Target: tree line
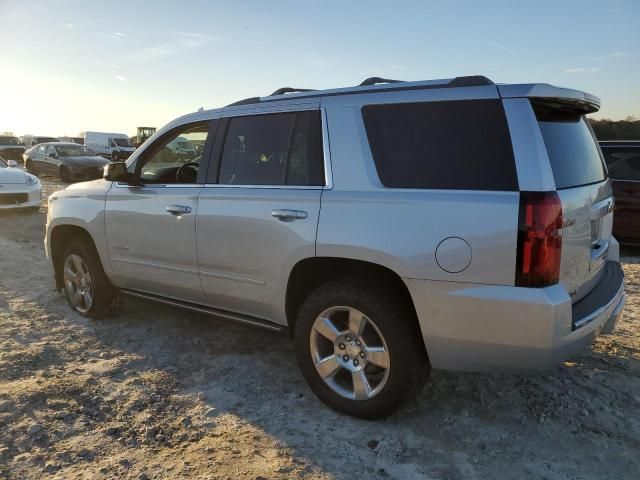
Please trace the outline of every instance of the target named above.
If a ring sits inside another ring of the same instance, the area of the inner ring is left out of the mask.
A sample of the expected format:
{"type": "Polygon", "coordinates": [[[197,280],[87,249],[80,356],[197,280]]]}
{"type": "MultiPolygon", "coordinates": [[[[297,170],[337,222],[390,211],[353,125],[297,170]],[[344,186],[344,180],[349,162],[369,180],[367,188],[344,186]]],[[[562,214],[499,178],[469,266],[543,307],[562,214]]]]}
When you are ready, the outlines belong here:
{"type": "Polygon", "coordinates": [[[636,117],[628,117],[623,120],[615,121],[608,119],[594,120],[596,119],[589,119],[598,140],[640,140],[640,120],[636,117]]]}

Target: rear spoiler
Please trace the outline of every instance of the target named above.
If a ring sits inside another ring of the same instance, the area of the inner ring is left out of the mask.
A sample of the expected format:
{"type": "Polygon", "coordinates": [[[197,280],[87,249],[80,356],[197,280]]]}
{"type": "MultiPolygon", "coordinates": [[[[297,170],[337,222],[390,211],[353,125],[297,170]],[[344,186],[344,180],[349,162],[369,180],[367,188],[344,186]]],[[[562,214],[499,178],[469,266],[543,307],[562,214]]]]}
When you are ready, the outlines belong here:
{"type": "Polygon", "coordinates": [[[582,111],[586,114],[597,112],[600,108],[600,99],[597,97],[588,93],[571,89],[557,87],[547,84],[512,84],[504,85],[498,84],[499,95],[503,98],[520,98],[524,97],[552,103],[563,104],[582,111]]]}

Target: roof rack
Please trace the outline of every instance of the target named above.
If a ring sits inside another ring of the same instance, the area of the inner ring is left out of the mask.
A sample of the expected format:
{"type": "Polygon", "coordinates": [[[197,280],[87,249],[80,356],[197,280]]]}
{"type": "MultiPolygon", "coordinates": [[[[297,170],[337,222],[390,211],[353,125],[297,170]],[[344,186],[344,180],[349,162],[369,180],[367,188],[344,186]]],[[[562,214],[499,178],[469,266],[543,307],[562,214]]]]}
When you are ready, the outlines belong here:
{"type": "Polygon", "coordinates": [[[227,107],[255,104],[265,101],[272,101],[281,100],[284,98],[270,98],[284,95],[288,93],[297,93],[318,92],[307,95],[301,95],[306,98],[318,97],[328,95],[341,95],[363,93],[375,91],[411,90],[437,88],[466,87],[474,87],[496,85],[491,80],[484,76],[478,75],[462,76],[451,79],[414,82],[410,82],[379,77],[371,77],[366,79],[361,83],[354,87],[342,88],[326,90],[320,90],[285,87],[278,89],[270,95],[265,97],[254,97],[238,101],[229,105],[227,107]],[[381,87],[375,88],[379,84],[400,84],[397,86],[381,87]],[[371,88],[360,88],[362,87],[373,87],[371,88]]]}
{"type": "Polygon", "coordinates": [[[303,92],[307,92],[315,90],[313,89],[306,89],[298,88],[286,87],[282,87],[274,92],[270,95],[268,96],[273,96],[282,95],[288,93],[303,92]]]}
{"type": "Polygon", "coordinates": [[[380,77],[371,77],[366,79],[357,86],[369,86],[378,84],[383,83],[398,83],[402,82],[401,80],[387,79],[380,77]]]}

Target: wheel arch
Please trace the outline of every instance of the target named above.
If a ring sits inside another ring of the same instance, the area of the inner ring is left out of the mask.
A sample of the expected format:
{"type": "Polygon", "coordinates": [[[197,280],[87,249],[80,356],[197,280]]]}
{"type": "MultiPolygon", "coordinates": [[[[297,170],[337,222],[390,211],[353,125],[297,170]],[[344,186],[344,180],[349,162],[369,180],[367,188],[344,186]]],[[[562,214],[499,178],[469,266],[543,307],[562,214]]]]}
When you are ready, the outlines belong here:
{"type": "Polygon", "coordinates": [[[328,281],[349,277],[356,277],[368,282],[378,282],[393,290],[411,309],[415,316],[416,324],[418,321],[414,303],[408,288],[400,276],[390,268],[376,263],[348,258],[340,257],[310,257],[297,262],[291,270],[287,283],[285,298],[285,313],[289,330],[292,336],[295,330],[295,323],[298,312],[307,295],[320,285],[328,281]]]}

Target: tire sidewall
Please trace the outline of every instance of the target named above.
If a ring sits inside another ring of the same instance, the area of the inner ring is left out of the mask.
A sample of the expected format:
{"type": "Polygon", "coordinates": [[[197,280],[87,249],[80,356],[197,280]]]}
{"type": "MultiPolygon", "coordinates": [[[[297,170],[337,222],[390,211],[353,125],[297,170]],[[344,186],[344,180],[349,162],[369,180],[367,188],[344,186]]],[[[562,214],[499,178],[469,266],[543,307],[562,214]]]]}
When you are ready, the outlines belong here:
{"type": "Polygon", "coordinates": [[[91,318],[97,319],[107,316],[110,308],[114,301],[115,293],[113,286],[110,283],[105,274],[97,254],[94,248],[88,245],[86,241],[78,240],[70,242],[64,251],[62,262],[62,269],[69,255],[74,254],[79,256],[85,264],[91,277],[93,301],[91,309],[84,313],[79,311],[73,307],[66,288],[63,286],[65,297],[71,309],[78,314],[91,318]]]}

